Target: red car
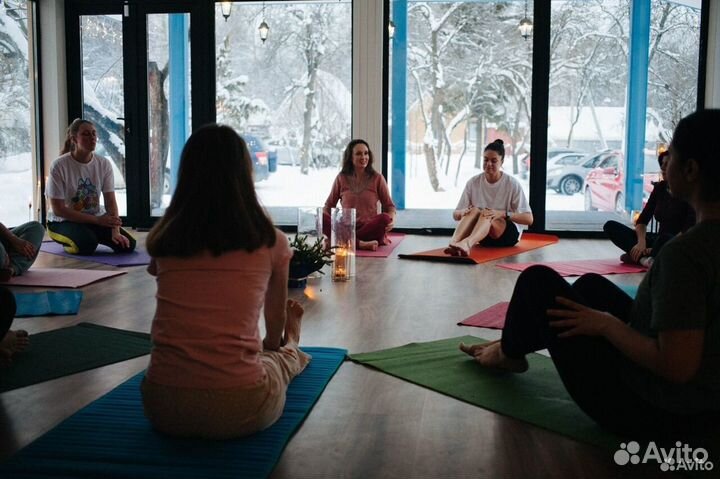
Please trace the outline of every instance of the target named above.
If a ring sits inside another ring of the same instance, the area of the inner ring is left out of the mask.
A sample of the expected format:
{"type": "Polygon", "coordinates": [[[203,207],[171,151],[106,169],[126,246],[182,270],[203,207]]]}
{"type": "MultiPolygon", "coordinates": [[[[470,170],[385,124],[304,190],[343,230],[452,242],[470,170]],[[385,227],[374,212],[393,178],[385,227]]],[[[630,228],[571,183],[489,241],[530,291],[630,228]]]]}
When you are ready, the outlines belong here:
{"type": "MultiPolygon", "coordinates": [[[[597,166],[588,172],[585,181],[585,199],[584,206],[586,211],[615,211],[621,213],[625,211],[625,160],[622,152],[617,150],[609,150],[603,153],[604,157],[600,161],[597,166]]],[[[653,188],[653,183],[660,179],[658,163],[653,154],[645,154],[643,184],[643,205],[653,188]]]]}

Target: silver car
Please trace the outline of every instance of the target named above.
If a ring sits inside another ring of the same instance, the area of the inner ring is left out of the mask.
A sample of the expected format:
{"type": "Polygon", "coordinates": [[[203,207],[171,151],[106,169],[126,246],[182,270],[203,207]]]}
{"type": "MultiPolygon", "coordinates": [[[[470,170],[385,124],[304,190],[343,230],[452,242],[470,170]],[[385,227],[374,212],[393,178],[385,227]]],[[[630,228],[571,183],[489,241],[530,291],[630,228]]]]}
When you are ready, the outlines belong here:
{"type": "Polygon", "coordinates": [[[595,159],[595,155],[591,156],[580,152],[573,152],[559,155],[548,161],[547,170],[546,187],[566,195],[571,195],[582,192],[585,177],[587,173],[599,159],[595,159]]]}

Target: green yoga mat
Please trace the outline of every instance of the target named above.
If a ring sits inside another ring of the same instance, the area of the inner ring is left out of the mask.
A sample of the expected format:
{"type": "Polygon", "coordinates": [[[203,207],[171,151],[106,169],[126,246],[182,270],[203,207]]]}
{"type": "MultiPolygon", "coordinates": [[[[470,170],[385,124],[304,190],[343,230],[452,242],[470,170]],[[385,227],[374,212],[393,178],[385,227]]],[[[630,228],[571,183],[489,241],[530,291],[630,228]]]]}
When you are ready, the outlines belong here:
{"type": "Polygon", "coordinates": [[[31,335],[30,346],[26,351],[14,355],[12,365],[0,373],[0,392],[11,390],[125,360],[150,353],[151,345],[149,334],[123,330],[87,323],[80,323],[74,326],[31,335]]]}
{"type": "Polygon", "coordinates": [[[404,346],[373,352],[349,355],[351,360],[377,369],[391,375],[495,412],[519,419],[577,440],[614,450],[623,441],[619,437],[604,431],[582,412],[567,393],[550,358],[537,354],[527,355],[531,370],[523,374],[502,373],[485,370],[457,348],[460,341],[469,344],[486,341],[472,336],[464,336],[425,343],[412,343],[404,346]]]}

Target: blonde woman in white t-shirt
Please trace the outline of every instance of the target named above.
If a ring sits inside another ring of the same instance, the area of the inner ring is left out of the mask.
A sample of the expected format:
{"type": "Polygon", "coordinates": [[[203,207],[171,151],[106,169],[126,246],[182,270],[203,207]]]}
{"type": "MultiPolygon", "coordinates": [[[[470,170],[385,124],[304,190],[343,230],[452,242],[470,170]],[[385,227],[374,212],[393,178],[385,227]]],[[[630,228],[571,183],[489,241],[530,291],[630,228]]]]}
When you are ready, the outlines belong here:
{"type": "Polygon", "coordinates": [[[533,215],[520,184],[516,179],[502,171],[505,152],[503,140],[497,139],[486,146],[483,155],[483,173],[472,178],[468,181],[452,217],[459,223],[445,253],[456,256],[468,256],[472,247],[479,243],[484,246],[513,246],[519,240],[519,232],[516,224],[531,225],[533,221],[533,215]]]}
{"type": "Polygon", "coordinates": [[[48,217],[48,231],[51,238],[64,246],[65,251],[72,254],[91,255],[100,243],[107,246],[117,253],[132,252],[135,247],[135,239],[126,231],[122,229],[114,189],[114,180],[112,168],[109,160],[94,153],[97,141],[97,131],[89,120],[75,119],[68,128],[60,157],[53,161],[46,187],[46,192],[51,208],[48,217]],[[104,206],[100,204],[100,194],[102,194],[104,206]]]}

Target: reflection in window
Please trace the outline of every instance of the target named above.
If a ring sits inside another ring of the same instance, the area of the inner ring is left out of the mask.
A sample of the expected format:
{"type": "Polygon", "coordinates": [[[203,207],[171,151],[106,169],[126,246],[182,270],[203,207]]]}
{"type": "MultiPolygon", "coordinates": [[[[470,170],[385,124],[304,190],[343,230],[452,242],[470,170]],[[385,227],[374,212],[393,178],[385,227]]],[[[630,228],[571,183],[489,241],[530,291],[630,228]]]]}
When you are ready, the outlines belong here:
{"type": "Polygon", "coordinates": [[[34,191],[32,166],[33,162],[31,147],[33,142],[31,120],[31,67],[29,60],[28,23],[27,1],[12,1],[12,5],[7,2],[0,3],[0,106],[0,183],[2,187],[2,200],[0,204],[0,222],[10,227],[24,223],[38,215],[39,193],[34,191]]]}
{"type": "Polygon", "coordinates": [[[344,147],[350,139],[351,109],[351,2],[347,0],[330,2],[235,2],[227,19],[223,17],[220,5],[216,5],[216,35],[217,121],[232,126],[246,139],[251,151],[255,183],[259,198],[265,206],[322,205],[338,172],[344,147]],[[257,29],[264,19],[269,27],[267,39],[263,42],[257,29]]]}

